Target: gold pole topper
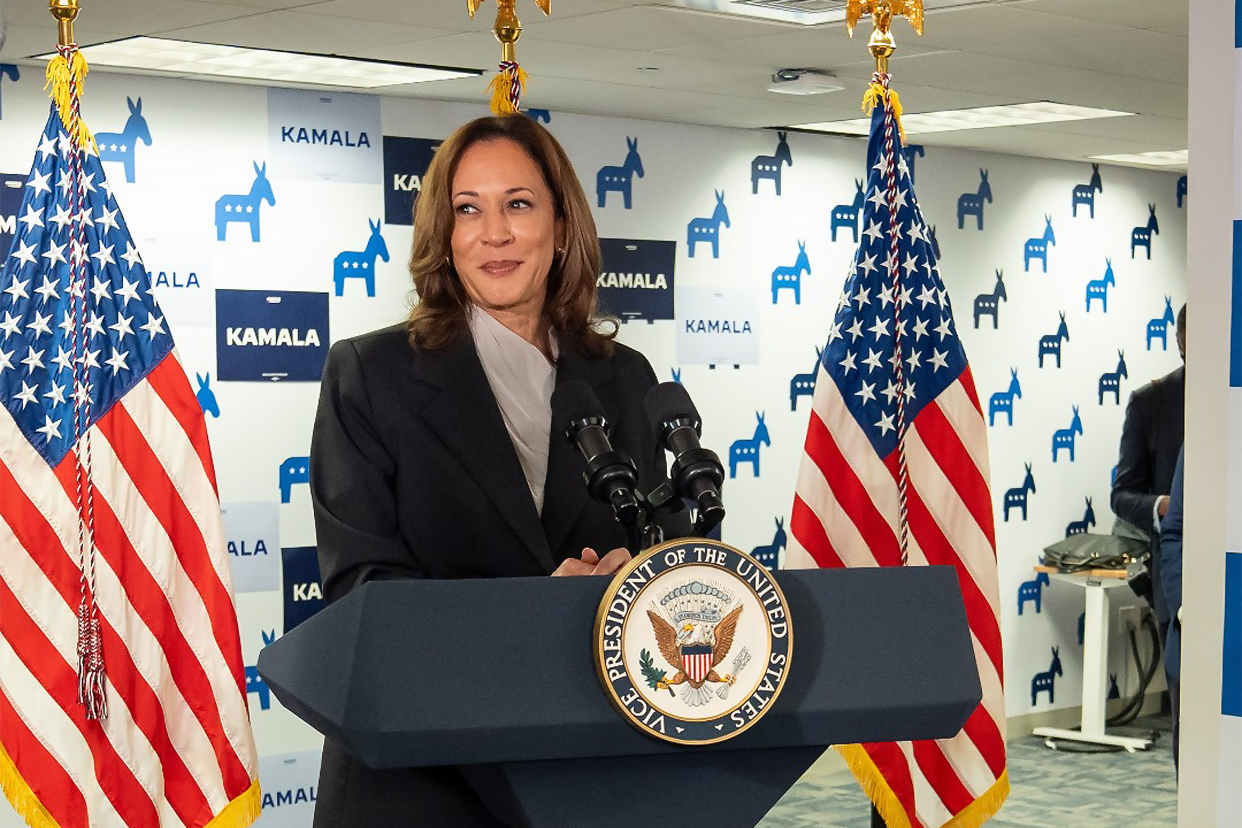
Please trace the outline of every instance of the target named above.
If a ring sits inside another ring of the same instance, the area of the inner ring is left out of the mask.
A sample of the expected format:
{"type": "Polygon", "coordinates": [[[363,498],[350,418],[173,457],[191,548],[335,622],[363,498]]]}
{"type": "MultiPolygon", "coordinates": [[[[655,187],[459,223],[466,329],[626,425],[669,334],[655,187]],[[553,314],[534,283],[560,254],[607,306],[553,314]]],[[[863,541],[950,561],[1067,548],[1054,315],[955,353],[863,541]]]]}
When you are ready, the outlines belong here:
{"type": "MultiPolygon", "coordinates": [[[[515,10],[515,0],[497,0],[498,9],[493,31],[496,40],[502,44],[502,62],[516,62],[515,45],[522,31],[522,27],[515,10]]],[[[467,0],[469,17],[473,19],[479,7],[484,0],[467,0]]],[[[536,4],[546,16],[550,14],[550,0],[535,0],[536,4]]]]}
{"type": "Polygon", "coordinates": [[[869,41],[869,49],[876,61],[877,72],[888,74],[888,59],[896,51],[896,44],[891,32],[891,23],[894,16],[906,17],[919,35],[923,34],[923,0],[848,0],[846,15],[847,32],[852,38],[854,28],[863,14],[870,14],[873,20],[874,28],[869,41]]]}
{"type": "Polygon", "coordinates": [[[67,46],[75,42],[73,25],[79,10],[78,0],[49,0],[49,9],[52,16],[58,21],[58,42],[61,47],[67,46]]]}
{"type": "MultiPolygon", "coordinates": [[[[492,32],[502,46],[502,57],[498,73],[493,79],[489,87],[491,91],[491,110],[496,115],[511,115],[520,113],[520,97],[528,76],[517,63],[515,45],[521,34],[522,27],[515,10],[515,0],[497,0],[498,11],[492,32]]],[[[467,0],[468,12],[472,20],[482,0],[467,0]]],[[[545,15],[550,15],[550,0],[534,0],[545,15]]]]}

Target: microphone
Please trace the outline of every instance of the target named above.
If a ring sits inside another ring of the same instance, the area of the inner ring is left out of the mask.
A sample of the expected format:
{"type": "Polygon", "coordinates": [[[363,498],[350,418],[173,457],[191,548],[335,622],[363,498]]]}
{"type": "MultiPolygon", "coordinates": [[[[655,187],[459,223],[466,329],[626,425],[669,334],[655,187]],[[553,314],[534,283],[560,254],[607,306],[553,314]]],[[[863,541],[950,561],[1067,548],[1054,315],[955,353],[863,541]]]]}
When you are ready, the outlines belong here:
{"type": "Polygon", "coordinates": [[[609,425],[603,414],[603,407],[589,385],[575,380],[556,385],[551,400],[553,428],[566,436],[569,442],[575,444],[586,462],[584,477],[589,494],[594,500],[611,505],[618,521],[625,526],[633,544],[630,551],[637,551],[637,528],[639,517],[639,505],[635,493],[637,482],[636,467],[632,459],[612,448],[608,435],[609,425]]]}
{"type": "Polygon", "coordinates": [[[644,405],[649,421],[667,450],[675,456],[669,475],[678,495],[698,503],[698,514],[694,527],[696,534],[703,536],[723,520],[725,512],[720,492],[724,474],[718,455],[700,445],[701,419],[689,395],[679,383],[665,382],[652,387],[645,396],[644,405]]]}

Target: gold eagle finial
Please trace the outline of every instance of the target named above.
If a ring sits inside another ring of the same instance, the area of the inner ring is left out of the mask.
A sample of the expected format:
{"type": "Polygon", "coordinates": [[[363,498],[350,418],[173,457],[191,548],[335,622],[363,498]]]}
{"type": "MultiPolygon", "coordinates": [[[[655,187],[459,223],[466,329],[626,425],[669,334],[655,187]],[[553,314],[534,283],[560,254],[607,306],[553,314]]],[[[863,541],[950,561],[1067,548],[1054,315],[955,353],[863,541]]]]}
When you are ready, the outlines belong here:
{"type": "Polygon", "coordinates": [[[848,0],[846,15],[847,30],[852,38],[854,28],[864,14],[871,14],[877,30],[888,34],[893,16],[905,16],[920,36],[923,32],[923,0],[848,0]]]}
{"type": "Polygon", "coordinates": [[[888,73],[888,59],[896,49],[895,41],[891,32],[891,23],[894,16],[906,17],[919,35],[923,34],[923,0],[848,0],[846,12],[846,22],[848,34],[852,37],[854,28],[864,14],[870,14],[873,20],[874,28],[869,41],[869,48],[877,64],[877,72],[888,73]]]}

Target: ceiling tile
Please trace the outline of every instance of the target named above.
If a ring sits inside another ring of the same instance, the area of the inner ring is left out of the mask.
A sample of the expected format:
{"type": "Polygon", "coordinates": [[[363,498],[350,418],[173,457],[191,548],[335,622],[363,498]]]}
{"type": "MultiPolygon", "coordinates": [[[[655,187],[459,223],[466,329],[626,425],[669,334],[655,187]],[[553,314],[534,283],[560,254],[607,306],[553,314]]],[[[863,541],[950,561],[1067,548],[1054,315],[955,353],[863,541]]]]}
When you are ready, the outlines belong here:
{"type": "MultiPolygon", "coordinates": [[[[408,0],[368,0],[365,4],[353,0],[328,0],[306,5],[300,9],[303,13],[348,18],[475,32],[489,33],[496,14],[495,3],[485,3],[480,6],[473,21],[468,15],[465,1],[459,0],[437,0],[433,2],[412,3],[408,0]]],[[[559,0],[551,3],[551,17],[546,17],[531,3],[517,7],[525,35],[538,29],[546,22],[565,19],[614,9],[619,5],[631,5],[631,0],[559,0]]]]}
{"type": "MultiPolygon", "coordinates": [[[[849,38],[843,25],[822,27],[789,29],[773,32],[766,29],[753,36],[721,43],[681,47],[668,50],[678,54],[705,59],[718,59],[770,68],[815,68],[832,70],[836,67],[859,64],[874,65],[867,49],[867,38],[861,34],[853,39],[849,38]]],[[[914,38],[900,42],[898,55],[924,54],[935,50],[914,38]]]]}
{"type": "Polygon", "coordinates": [[[163,31],[168,37],[231,45],[356,56],[361,49],[387,44],[409,42],[452,34],[443,30],[361,20],[348,20],[289,11],[264,12],[242,19],[163,31]]]}
{"type": "MultiPolygon", "coordinates": [[[[1058,16],[1027,10],[1038,7],[1024,4],[987,4],[964,6],[928,13],[926,17],[923,37],[918,37],[909,26],[895,24],[894,29],[899,46],[917,39],[921,45],[942,48],[970,50],[984,44],[999,46],[1011,44],[1054,41],[1067,35],[1067,20],[1058,16]]],[[[1080,35],[1099,34],[1116,30],[1119,25],[1090,21],[1074,22],[1074,27],[1080,35]]],[[[1079,0],[1088,5],[1096,0],[1079,0]]]]}
{"type": "MultiPolygon", "coordinates": [[[[113,0],[107,6],[85,3],[75,23],[75,34],[88,31],[95,27],[102,31],[120,32],[126,35],[147,34],[172,28],[180,28],[250,16],[263,13],[252,7],[211,2],[191,2],[187,0],[160,0],[156,2],[137,0],[113,0]]],[[[46,3],[18,0],[6,4],[6,16],[11,23],[46,27],[54,40],[57,25],[50,15],[46,3]]]]}
{"type": "Polygon", "coordinates": [[[659,50],[714,43],[771,32],[776,29],[793,27],[788,25],[717,15],[706,14],[660,6],[634,6],[629,8],[613,10],[563,19],[550,19],[540,26],[538,33],[540,39],[554,42],[605,47],[616,47],[628,44],[640,44],[644,50],[659,50]]]}
{"type": "Polygon", "coordinates": [[[1083,20],[1110,23],[1133,28],[1150,29],[1188,24],[1188,4],[1177,0],[1165,2],[1137,2],[1133,0],[1026,0],[1015,5],[1025,10],[1083,20]]]}
{"type": "Polygon", "coordinates": [[[1183,37],[1140,30],[1124,30],[1109,33],[1076,37],[1068,37],[1048,42],[975,47],[969,51],[978,53],[1088,71],[1108,71],[1121,63],[1135,63],[1147,56],[1159,56],[1162,61],[1179,60],[1188,67],[1188,40],[1183,37]]]}

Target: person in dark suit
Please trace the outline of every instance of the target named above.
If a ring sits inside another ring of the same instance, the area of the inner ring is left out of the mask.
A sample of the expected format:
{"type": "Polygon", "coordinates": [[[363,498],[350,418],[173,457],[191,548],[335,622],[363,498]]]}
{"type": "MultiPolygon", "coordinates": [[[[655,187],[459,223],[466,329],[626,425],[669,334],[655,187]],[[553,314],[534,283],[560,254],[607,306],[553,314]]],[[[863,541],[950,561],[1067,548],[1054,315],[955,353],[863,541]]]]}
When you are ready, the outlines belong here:
{"type": "MultiPolygon", "coordinates": [[[[480,118],[462,127],[440,146],[426,175],[416,207],[410,268],[420,300],[406,323],[335,343],[328,356],[311,446],[310,479],[325,599],[332,602],[363,583],[380,579],[612,574],[629,559],[624,532],[607,505],[590,501],[583,480],[584,463],[573,444],[552,429],[550,399],[554,386],[575,379],[592,386],[611,425],[611,443],[636,461],[640,490],[649,492],[665,474],[663,451],[643,415],[642,400],[657,378],[644,356],[613,341],[616,326],[605,332],[594,317],[601,255],[588,201],[563,149],[546,130],[527,117],[480,118]]],[[[314,828],[372,825],[388,828],[498,828],[502,825],[455,767],[379,770],[366,767],[341,745],[325,740],[314,828]]],[[[690,534],[684,513],[665,527],[671,536],[690,534]]]]}
{"type": "Polygon", "coordinates": [[[1178,766],[1180,725],[1180,665],[1181,633],[1184,488],[1184,452],[1179,452],[1170,492],[1170,500],[1167,512],[1162,520],[1159,544],[1161,576],[1160,586],[1170,618],[1164,658],[1166,677],[1170,695],[1172,718],[1172,745],[1175,770],[1178,766]]]}
{"type": "MultiPolygon", "coordinates": [[[[1119,461],[1111,492],[1111,509],[1120,518],[1145,532],[1151,540],[1150,591],[1144,596],[1153,607],[1162,643],[1167,635],[1169,615],[1160,581],[1159,533],[1161,520],[1167,511],[1172,481],[1183,439],[1184,419],[1185,365],[1133,392],[1127,406],[1120,444],[1119,461]]],[[[1186,309],[1184,304],[1177,317],[1176,338],[1181,359],[1185,361],[1186,309]]]]}

